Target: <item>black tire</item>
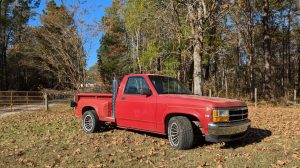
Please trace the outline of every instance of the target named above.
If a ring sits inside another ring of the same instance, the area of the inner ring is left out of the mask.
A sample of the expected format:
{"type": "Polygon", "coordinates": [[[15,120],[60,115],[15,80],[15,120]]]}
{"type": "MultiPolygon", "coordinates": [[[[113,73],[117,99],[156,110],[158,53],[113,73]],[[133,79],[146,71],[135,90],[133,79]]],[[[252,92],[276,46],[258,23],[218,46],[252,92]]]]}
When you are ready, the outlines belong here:
{"type": "Polygon", "coordinates": [[[91,110],[84,112],[82,119],[82,127],[85,132],[89,133],[93,133],[98,131],[100,126],[100,122],[96,112],[97,111],[91,110]]]}
{"type": "Polygon", "coordinates": [[[183,150],[192,148],[194,144],[194,134],[192,124],[188,118],[183,116],[175,116],[170,119],[168,123],[168,138],[171,145],[173,147],[176,149],[183,150]]]}

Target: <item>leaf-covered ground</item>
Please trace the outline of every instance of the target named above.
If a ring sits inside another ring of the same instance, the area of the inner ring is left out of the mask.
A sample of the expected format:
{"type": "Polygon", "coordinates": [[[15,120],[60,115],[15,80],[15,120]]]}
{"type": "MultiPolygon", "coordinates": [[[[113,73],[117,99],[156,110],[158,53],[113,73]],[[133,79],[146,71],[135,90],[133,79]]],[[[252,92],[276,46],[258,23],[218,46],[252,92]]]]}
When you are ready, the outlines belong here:
{"type": "Polygon", "coordinates": [[[50,112],[44,112],[22,113],[11,115],[0,118],[0,167],[235,167],[239,168],[244,167],[300,167],[300,106],[286,107],[277,107],[265,106],[257,108],[250,107],[250,118],[253,122],[251,131],[244,141],[229,143],[215,143],[199,142],[197,147],[193,149],[184,151],[178,151],[171,148],[168,143],[166,137],[140,132],[118,129],[111,129],[101,132],[93,134],[87,134],[82,131],[81,127],[80,120],[74,117],[74,113],[65,105],[54,107],[50,112]]]}

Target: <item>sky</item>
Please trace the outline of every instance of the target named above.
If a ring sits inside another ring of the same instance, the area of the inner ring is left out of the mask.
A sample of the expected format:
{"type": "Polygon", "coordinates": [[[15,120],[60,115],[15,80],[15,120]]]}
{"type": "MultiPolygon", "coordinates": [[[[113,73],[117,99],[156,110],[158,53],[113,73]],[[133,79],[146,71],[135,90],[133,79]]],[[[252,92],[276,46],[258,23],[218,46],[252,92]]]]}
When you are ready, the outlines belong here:
{"type": "MultiPolygon", "coordinates": [[[[99,23],[105,11],[105,8],[111,6],[111,0],[80,0],[85,2],[80,5],[79,13],[85,13],[81,16],[75,16],[75,20],[79,20],[80,17],[83,20],[88,24],[92,25],[97,26],[96,23],[99,23]],[[83,12],[86,8],[87,12],[83,12]]],[[[78,23],[79,27],[78,29],[83,31],[84,33],[88,35],[83,37],[87,40],[86,41],[84,45],[84,47],[87,53],[87,67],[88,69],[92,66],[97,63],[97,51],[100,46],[100,45],[99,41],[103,33],[101,32],[96,35],[92,35],[92,32],[86,31],[84,27],[79,24],[78,23]]],[[[41,0],[41,4],[40,4],[39,8],[35,9],[35,11],[37,15],[29,20],[29,25],[34,26],[41,26],[40,22],[39,17],[42,12],[45,8],[46,4],[49,0],[41,0]]],[[[68,8],[76,3],[78,3],[78,0],[64,0],[64,3],[68,8]]],[[[61,4],[62,0],[55,0],[55,2],[59,5],[61,4]]]]}

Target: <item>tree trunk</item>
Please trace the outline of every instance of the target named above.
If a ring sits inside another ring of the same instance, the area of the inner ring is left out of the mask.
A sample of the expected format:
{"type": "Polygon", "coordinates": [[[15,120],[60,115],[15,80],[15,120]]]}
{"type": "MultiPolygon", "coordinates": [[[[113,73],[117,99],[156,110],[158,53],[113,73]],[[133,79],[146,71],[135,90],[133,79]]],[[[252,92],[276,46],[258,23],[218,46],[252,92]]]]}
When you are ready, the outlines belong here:
{"type": "Polygon", "coordinates": [[[156,71],[159,72],[161,71],[161,59],[162,58],[158,57],[156,63],[157,61],[156,67],[156,71]]]}
{"type": "Polygon", "coordinates": [[[288,14],[288,18],[287,33],[287,47],[288,63],[288,80],[290,85],[292,82],[291,63],[291,57],[290,50],[291,49],[290,45],[291,47],[290,43],[291,39],[290,38],[290,25],[291,19],[290,14],[290,10],[289,10],[288,14]]]}
{"type": "Polygon", "coordinates": [[[269,0],[264,0],[263,13],[263,18],[264,40],[263,44],[264,56],[264,83],[263,87],[264,95],[266,99],[270,99],[271,97],[271,69],[270,65],[271,53],[271,42],[269,24],[269,0]]]}
{"type": "Polygon", "coordinates": [[[184,66],[182,56],[181,44],[181,40],[179,37],[177,41],[178,41],[177,55],[177,59],[179,64],[177,71],[178,69],[178,77],[181,82],[184,82],[184,66]]]}
{"type": "Polygon", "coordinates": [[[225,93],[227,99],[228,97],[228,82],[227,75],[227,71],[228,70],[224,69],[224,74],[225,88],[225,93]]]}
{"type": "MultiPolygon", "coordinates": [[[[134,35],[133,37],[132,35],[131,40],[130,52],[132,60],[135,61],[137,60],[135,50],[136,49],[134,35]]],[[[133,72],[136,73],[137,71],[136,66],[133,66],[133,72]]]]}
{"type": "Polygon", "coordinates": [[[210,68],[211,70],[210,58],[208,58],[208,62],[207,65],[204,65],[205,72],[203,73],[205,73],[204,78],[204,80],[209,80],[210,76],[210,68]]]}
{"type": "Polygon", "coordinates": [[[241,45],[241,35],[239,31],[238,33],[237,39],[236,54],[236,59],[235,72],[236,76],[235,74],[234,85],[234,89],[238,90],[237,91],[241,89],[239,85],[240,84],[239,80],[240,78],[239,72],[240,73],[239,67],[240,69],[241,55],[240,51],[241,45]]]}
{"type": "Polygon", "coordinates": [[[202,95],[202,87],[201,89],[202,81],[202,75],[201,77],[202,72],[202,68],[201,64],[202,64],[201,44],[198,42],[196,42],[194,46],[193,54],[194,66],[193,79],[194,77],[194,84],[193,91],[194,89],[194,94],[201,95],[202,95]]]}
{"type": "Polygon", "coordinates": [[[218,93],[219,89],[219,85],[218,70],[218,66],[219,68],[218,62],[219,64],[218,56],[215,57],[214,72],[214,79],[215,77],[214,81],[215,79],[214,89],[214,93],[218,93]]]}
{"type": "Polygon", "coordinates": [[[177,57],[179,63],[178,72],[179,73],[178,76],[180,81],[183,82],[184,82],[184,67],[181,51],[180,47],[177,52],[178,52],[177,55],[178,59],[177,57]]]}
{"type": "MultiPolygon", "coordinates": [[[[0,90],[7,90],[7,50],[7,44],[9,39],[7,33],[7,29],[6,24],[2,24],[1,22],[0,29],[0,79],[1,77],[0,84],[0,90]]],[[[8,12],[7,14],[8,2],[4,2],[0,1],[0,18],[7,18],[8,12]]],[[[4,20],[3,22],[5,22],[4,20]]]]}
{"type": "Polygon", "coordinates": [[[142,69],[140,61],[139,53],[140,39],[140,31],[137,31],[136,34],[136,56],[139,69],[139,73],[142,73],[142,69]]]}
{"type": "Polygon", "coordinates": [[[248,69],[250,77],[249,79],[249,83],[250,97],[254,99],[253,94],[254,96],[253,92],[255,87],[254,81],[254,75],[253,66],[255,53],[254,46],[254,39],[253,34],[254,36],[253,29],[253,15],[251,3],[251,0],[247,0],[247,7],[246,9],[248,13],[247,22],[247,29],[249,36],[249,49],[250,51],[249,56],[249,60],[248,69]]]}
{"type": "Polygon", "coordinates": [[[299,55],[300,51],[300,44],[298,47],[298,94],[300,91],[300,53],[299,55]]]}
{"type": "MultiPolygon", "coordinates": [[[[3,41],[2,37],[3,39],[3,25],[1,22],[0,29],[0,90],[2,90],[3,86],[2,87],[3,83],[3,58],[2,53],[3,49],[2,47],[3,41]]],[[[0,20],[2,17],[2,0],[0,0],[0,20]]]]}

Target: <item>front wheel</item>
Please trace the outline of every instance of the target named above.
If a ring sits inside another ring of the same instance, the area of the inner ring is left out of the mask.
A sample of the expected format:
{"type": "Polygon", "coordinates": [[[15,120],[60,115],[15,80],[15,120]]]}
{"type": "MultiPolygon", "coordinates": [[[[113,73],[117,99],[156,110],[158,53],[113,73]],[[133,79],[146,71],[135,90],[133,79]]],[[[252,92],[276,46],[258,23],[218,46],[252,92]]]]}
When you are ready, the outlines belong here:
{"type": "Polygon", "coordinates": [[[87,111],[83,114],[82,121],[82,126],[84,131],[88,133],[92,133],[98,131],[100,124],[100,122],[98,118],[97,113],[93,110],[89,110],[91,111],[87,111]]]}
{"type": "Polygon", "coordinates": [[[176,149],[182,149],[180,150],[188,149],[192,148],[194,143],[194,134],[192,124],[188,118],[184,116],[177,116],[171,118],[168,123],[168,138],[171,145],[173,147],[176,149]]]}

